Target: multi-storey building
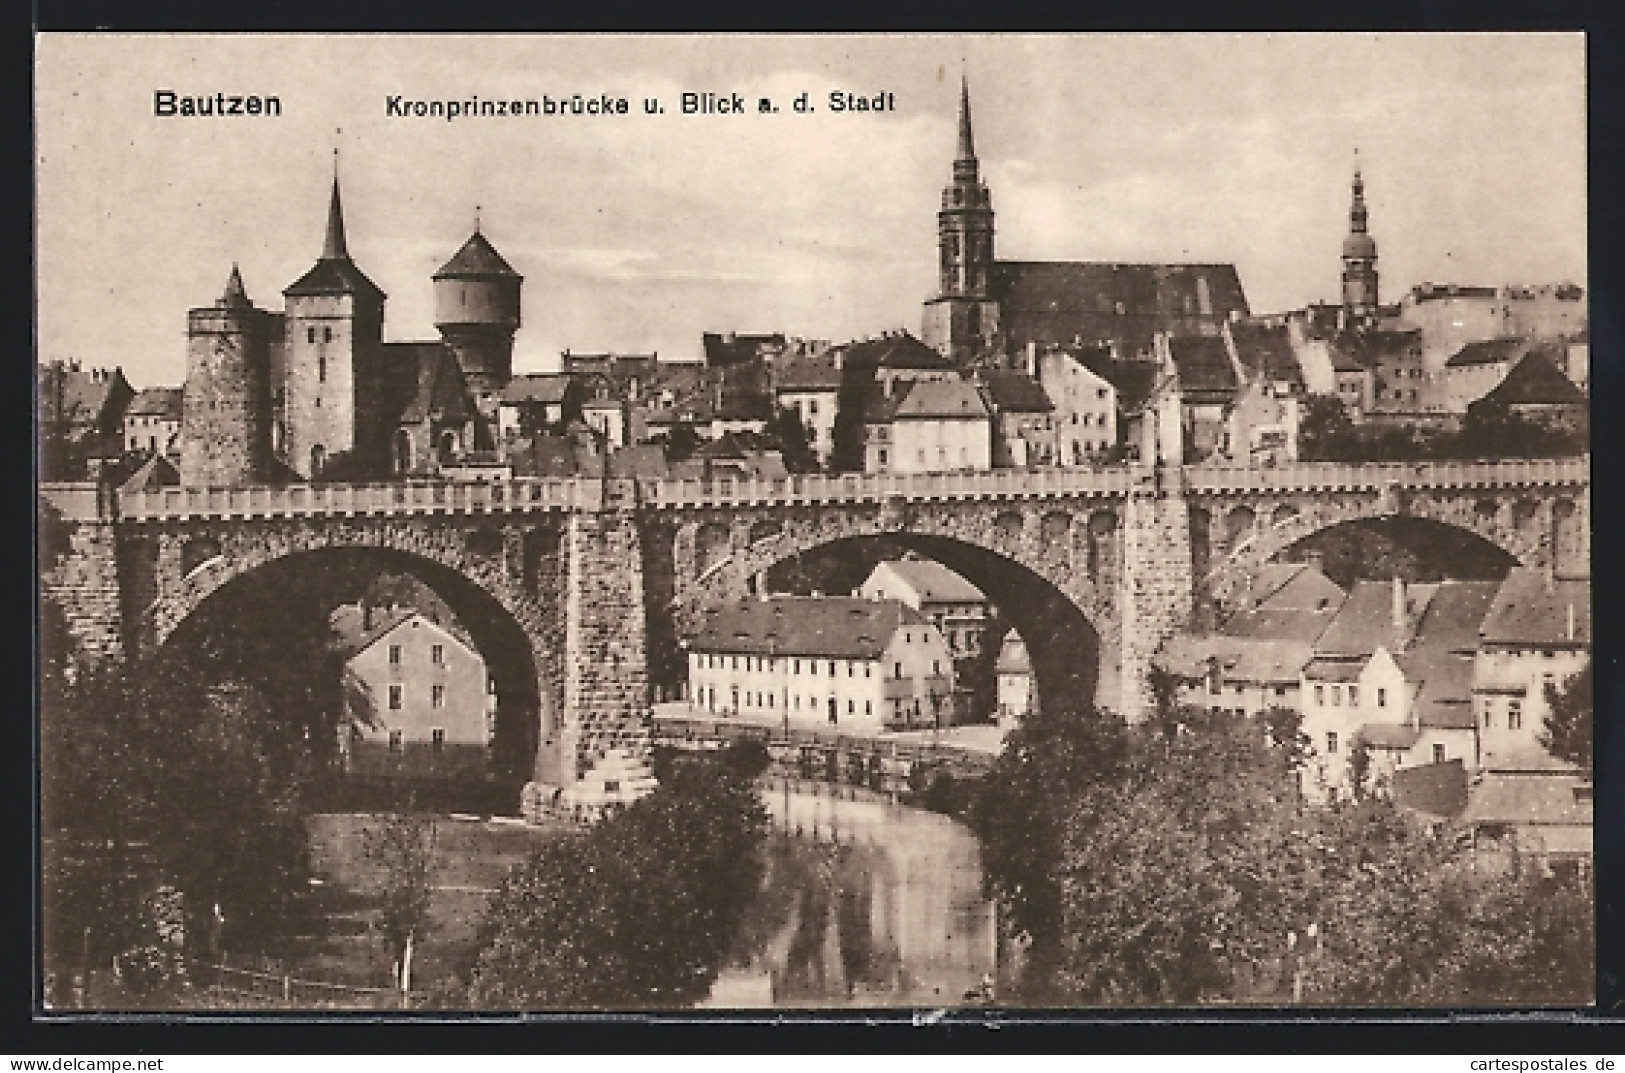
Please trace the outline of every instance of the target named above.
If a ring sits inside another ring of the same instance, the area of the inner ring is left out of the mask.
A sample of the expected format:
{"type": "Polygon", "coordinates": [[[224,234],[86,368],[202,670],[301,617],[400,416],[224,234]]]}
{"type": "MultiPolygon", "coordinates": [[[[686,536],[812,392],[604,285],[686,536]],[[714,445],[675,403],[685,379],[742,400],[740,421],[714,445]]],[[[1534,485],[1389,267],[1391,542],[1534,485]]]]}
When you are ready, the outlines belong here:
{"type": "Polygon", "coordinates": [[[1560,578],[1538,569],[1514,567],[1494,599],[1479,633],[1471,677],[1472,705],[1476,715],[1484,762],[1511,761],[1523,753],[1538,750],[1549,708],[1545,694],[1546,685],[1560,686],[1585,666],[1591,655],[1592,629],[1588,578],[1560,578]]]}
{"type": "Polygon", "coordinates": [[[485,770],[488,748],[494,728],[494,702],[483,658],[455,633],[412,609],[376,608],[365,604],[343,606],[335,612],[331,623],[348,658],[345,667],[346,720],[340,743],[346,769],[357,773],[430,776],[481,775],[485,770]]]}
{"type": "Polygon", "coordinates": [[[921,614],[897,600],[874,601],[853,597],[774,597],[737,603],[716,612],[687,644],[690,704],[699,711],[723,717],[747,718],[792,727],[868,732],[949,725],[955,677],[952,655],[940,632],[921,614]]]}
{"type": "Polygon", "coordinates": [[[131,400],[124,414],[123,437],[126,452],[150,455],[164,455],[178,462],[183,399],[183,389],[171,387],[144,388],[131,400]]]}

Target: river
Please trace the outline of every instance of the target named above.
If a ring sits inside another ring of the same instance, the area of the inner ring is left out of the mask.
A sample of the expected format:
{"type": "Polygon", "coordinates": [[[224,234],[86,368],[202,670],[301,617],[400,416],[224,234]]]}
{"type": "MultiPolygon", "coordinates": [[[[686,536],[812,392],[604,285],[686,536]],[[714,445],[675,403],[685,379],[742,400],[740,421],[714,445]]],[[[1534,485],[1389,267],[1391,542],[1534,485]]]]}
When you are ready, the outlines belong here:
{"type": "Polygon", "coordinates": [[[994,907],[982,895],[979,845],[969,830],[944,816],[879,800],[837,800],[826,794],[778,787],[763,792],[773,822],[762,887],[705,1006],[716,1008],[859,1006],[943,1007],[970,1004],[967,995],[996,974],[997,948],[994,907]]]}

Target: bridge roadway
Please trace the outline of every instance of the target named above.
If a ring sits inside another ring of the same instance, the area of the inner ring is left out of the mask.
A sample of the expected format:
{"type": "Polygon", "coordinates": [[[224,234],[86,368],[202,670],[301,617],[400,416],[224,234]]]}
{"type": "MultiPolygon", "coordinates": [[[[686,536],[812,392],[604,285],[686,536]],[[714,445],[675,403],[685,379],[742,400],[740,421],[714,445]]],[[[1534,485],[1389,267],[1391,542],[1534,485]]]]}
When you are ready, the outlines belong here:
{"type": "MultiPolygon", "coordinates": [[[[202,488],[168,488],[121,493],[116,497],[118,518],[134,521],[168,520],[567,513],[628,506],[657,512],[736,507],[849,506],[902,500],[908,502],[1008,501],[1122,497],[1152,488],[1153,472],[1141,467],[1118,466],[1083,469],[999,470],[960,473],[801,475],[778,479],[711,480],[624,480],[519,478],[486,482],[417,482],[202,488]]],[[[1179,469],[1181,489],[1187,496],[1274,492],[1464,491],[1586,485],[1589,481],[1589,455],[1576,458],[1528,460],[1358,464],[1307,462],[1268,467],[1198,465],[1179,469]]],[[[86,485],[54,487],[47,497],[66,518],[106,517],[107,496],[86,485]]]]}

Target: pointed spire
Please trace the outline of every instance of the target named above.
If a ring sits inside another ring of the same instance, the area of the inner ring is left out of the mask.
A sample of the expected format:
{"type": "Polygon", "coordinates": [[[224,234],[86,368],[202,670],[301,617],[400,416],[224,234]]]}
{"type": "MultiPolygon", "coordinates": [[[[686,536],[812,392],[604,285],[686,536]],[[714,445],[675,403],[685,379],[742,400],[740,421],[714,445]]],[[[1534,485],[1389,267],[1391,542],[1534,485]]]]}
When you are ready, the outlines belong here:
{"type": "Polygon", "coordinates": [[[959,116],[958,160],[975,160],[975,154],[967,76],[962,72],[961,98],[959,116]]]}
{"type": "Polygon", "coordinates": [[[350,256],[347,247],[344,226],[338,172],[338,149],[334,149],[334,173],[327,226],[322,256],[322,260],[348,260],[350,256]]]}
{"type": "Polygon", "coordinates": [[[247,295],[240,273],[238,265],[234,262],[223,294],[219,304],[223,307],[247,307],[253,305],[247,295]]]}
{"type": "Polygon", "coordinates": [[[1351,233],[1363,234],[1367,231],[1368,213],[1364,198],[1364,184],[1358,161],[1358,148],[1355,152],[1356,162],[1352,182],[1352,195],[1350,215],[1351,233]]]}
{"type": "Polygon", "coordinates": [[[475,205],[473,234],[480,234],[481,230],[481,206],[475,205]]]}

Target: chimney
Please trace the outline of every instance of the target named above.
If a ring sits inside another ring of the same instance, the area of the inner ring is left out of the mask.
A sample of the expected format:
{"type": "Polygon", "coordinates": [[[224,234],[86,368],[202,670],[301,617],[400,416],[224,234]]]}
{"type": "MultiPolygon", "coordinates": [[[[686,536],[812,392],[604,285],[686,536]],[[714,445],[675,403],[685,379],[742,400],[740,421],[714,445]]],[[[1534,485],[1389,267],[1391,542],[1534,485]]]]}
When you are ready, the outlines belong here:
{"type": "Polygon", "coordinates": [[[370,601],[363,600],[361,606],[363,632],[370,632],[374,627],[374,608],[370,601]]]}
{"type": "Polygon", "coordinates": [[[1397,574],[1392,581],[1392,625],[1397,629],[1403,628],[1405,621],[1406,604],[1405,599],[1405,583],[1397,574]]]}

